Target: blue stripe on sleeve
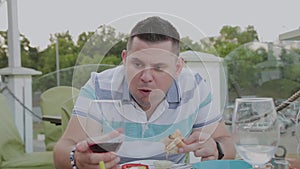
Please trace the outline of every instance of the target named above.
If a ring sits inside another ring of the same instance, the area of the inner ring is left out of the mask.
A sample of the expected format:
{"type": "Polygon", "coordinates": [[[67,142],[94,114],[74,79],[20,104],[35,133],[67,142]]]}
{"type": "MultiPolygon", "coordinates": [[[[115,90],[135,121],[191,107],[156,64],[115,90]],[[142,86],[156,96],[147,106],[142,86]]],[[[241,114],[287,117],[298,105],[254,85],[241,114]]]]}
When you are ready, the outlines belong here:
{"type": "Polygon", "coordinates": [[[80,92],[80,96],[92,99],[96,99],[95,90],[90,86],[89,85],[85,85],[85,86],[81,88],[80,92]]]}
{"type": "Polygon", "coordinates": [[[223,120],[222,119],[222,115],[220,115],[208,121],[202,122],[204,123],[195,124],[194,123],[193,128],[200,128],[204,126],[208,125],[217,121],[223,120]]]}

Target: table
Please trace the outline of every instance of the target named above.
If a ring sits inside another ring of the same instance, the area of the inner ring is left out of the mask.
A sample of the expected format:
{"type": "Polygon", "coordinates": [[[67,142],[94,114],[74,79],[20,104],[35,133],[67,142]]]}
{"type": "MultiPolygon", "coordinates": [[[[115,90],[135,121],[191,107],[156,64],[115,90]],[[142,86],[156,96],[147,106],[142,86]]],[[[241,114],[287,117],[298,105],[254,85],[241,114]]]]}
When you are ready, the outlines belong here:
{"type": "Polygon", "coordinates": [[[251,165],[242,160],[207,160],[209,161],[205,161],[192,164],[193,168],[196,169],[251,169],[252,167],[251,165]]]}
{"type": "MultiPolygon", "coordinates": [[[[188,164],[186,165],[182,163],[178,164],[174,164],[171,168],[172,169],[252,169],[252,166],[246,162],[242,160],[207,160],[209,161],[205,161],[188,164]]],[[[154,161],[157,161],[155,160],[137,160],[139,161],[135,161],[127,163],[125,164],[141,164],[148,165],[149,169],[155,169],[154,165],[154,161]]]]}
{"type": "MultiPolygon", "coordinates": [[[[234,159],[236,160],[211,160],[195,163],[192,164],[193,168],[194,169],[252,169],[252,166],[246,162],[242,160],[234,159]]],[[[288,168],[288,162],[284,159],[276,159],[274,157],[269,164],[266,164],[266,166],[270,165],[270,163],[276,168],[288,168]]],[[[264,167],[267,168],[272,168],[270,167],[264,167]]]]}

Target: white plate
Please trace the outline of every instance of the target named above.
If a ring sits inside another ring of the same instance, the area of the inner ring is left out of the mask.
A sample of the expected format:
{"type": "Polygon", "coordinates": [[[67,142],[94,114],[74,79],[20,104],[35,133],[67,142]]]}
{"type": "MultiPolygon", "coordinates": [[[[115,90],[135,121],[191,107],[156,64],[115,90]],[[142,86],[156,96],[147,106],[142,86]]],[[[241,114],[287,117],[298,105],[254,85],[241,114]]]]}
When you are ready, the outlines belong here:
{"type": "MultiPolygon", "coordinates": [[[[141,164],[148,165],[149,169],[155,169],[154,164],[153,165],[154,161],[158,161],[156,160],[136,160],[138,161],[134,161],[126,163],[124,164],[133,164],[133,163],[137,164],[141,164]]],[[[183,163],[177,164],[174,163],[172,168],[178,168],[176,167],[184,166],[184,164],[183,163]]]]}
{"type": "Polygon", "coordinates": [[[134,163],[137,164],[141,164],[148,165],[149,169],[155,169],[153,162],[157,160],[137,160],[139,161],[134,161],[126,163],[124,164],[130,164],[134,163]]]}

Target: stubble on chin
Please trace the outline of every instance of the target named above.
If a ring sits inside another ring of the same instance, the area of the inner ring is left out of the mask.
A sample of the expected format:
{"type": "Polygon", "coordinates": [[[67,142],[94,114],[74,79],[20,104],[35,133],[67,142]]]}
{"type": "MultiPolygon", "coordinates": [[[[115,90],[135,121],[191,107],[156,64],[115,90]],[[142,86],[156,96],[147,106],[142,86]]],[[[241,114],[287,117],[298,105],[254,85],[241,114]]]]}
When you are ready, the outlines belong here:
{"type": "Polygon", "coordinates": [[[159,104],[163,101],[165,97],[165,93],[162,90],[158,89],[154,89],[150,94],[147,99],[148,100],[142,103],[144,108],[142,109],[147,110],[154,111],[159,104]]]}

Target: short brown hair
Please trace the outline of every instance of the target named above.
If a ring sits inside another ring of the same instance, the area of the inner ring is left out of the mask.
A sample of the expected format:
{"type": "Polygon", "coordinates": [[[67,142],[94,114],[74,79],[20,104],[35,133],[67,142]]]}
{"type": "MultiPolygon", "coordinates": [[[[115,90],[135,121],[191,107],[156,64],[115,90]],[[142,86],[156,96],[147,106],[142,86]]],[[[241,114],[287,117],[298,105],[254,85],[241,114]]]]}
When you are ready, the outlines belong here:
{"type": "Polygon", "coordinates": [[[179,55],[179,46],[180,36],[178,32],[174,26],[168,21],[161,18],[157,16],[153,16],[145,19],[137,23],[131,31],[129,39],[128,38],[127,48],[129,51],[131,46],[133,38],[136,37],[144,41],[151,42],[157,42],[171,40],[177,55],[179,55]]]}

